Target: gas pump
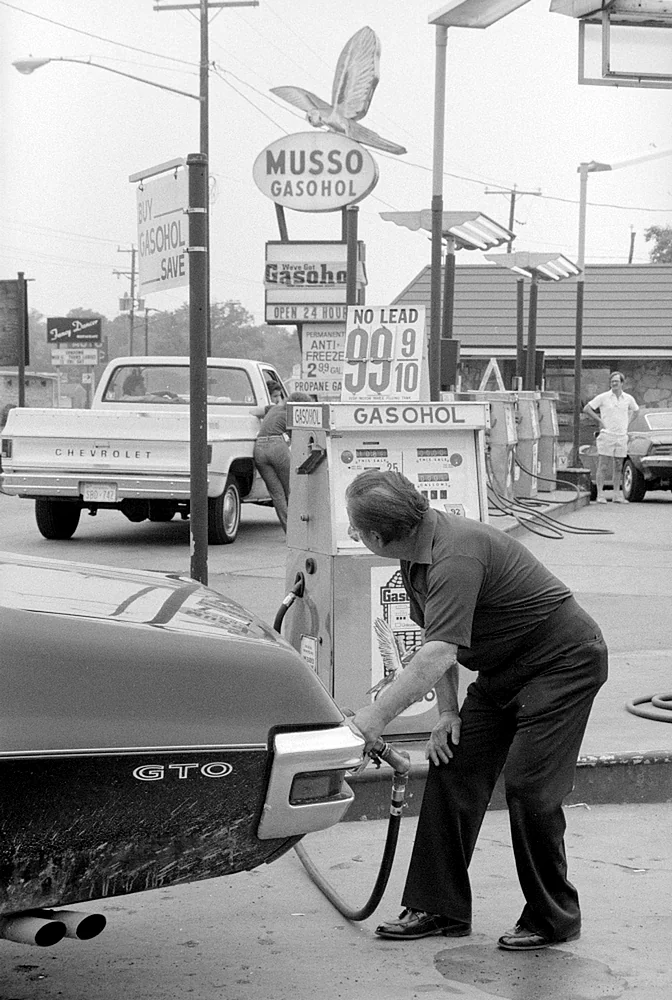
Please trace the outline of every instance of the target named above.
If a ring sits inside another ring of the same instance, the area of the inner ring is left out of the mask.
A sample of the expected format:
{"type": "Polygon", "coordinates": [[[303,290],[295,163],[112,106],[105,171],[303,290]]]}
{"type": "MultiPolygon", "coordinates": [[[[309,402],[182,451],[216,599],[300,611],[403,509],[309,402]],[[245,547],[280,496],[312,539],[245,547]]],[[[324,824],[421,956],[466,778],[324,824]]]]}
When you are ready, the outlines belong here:
{"type": "MultiPolygon", "coordinates": [[[[349,536],[345,497],[346,487],[360,472],[370,469],[397,470],[409,478],[435,508],[486,522],[487,506],[484,436],[488,415],[485,402],[451,402],[431,403],[386,401],[379,403],[288,403],[288,426],[292,432],[292,465],[287,537],[287,590],[295,586],[298,576],[303,582],[302,599],[295,601],[285,619],[284,634],[313,668],[339,705],[355,710],[367,704],[389,683],[421,644],[421,631],[409,617],[410,608],[397,561],[378,557],[349,536]]],[[[437,720],[433,690],[392,722],[386,734],[426,734],[437,720]]]]}
{"type": "Polygon", "coordinates": [[[517,399],[517,433],[518,441],[516,449],[516,462],[514,478],[514,497],[533,498],[537,496],[538,488],[538,457],[540,433],[537,404],[541,393],[534,391],[520,391],[516,393],[517,399]]]}
{"type": "Polygon", "coordinates": [[[511,501],[514,497],[514,482],[516,469],[515,460],[515,452],[518,439],[516,428],[516,393],[506,391],[470,390],[455,395],[456,399],[488,402],[490,416],[489,429],[486,433],[486,466],[491,486],[498,495],[511,501]]]}
{"type": "Polygon", "coordinates": [[[557,445],[559,434],[559,428],[557,416],[557,402],[559,398],[557,392],[543,390],[539,393],[538,410],[540,432],[538,458],[539,466],[539,472],[538,491],[549,492],[555,489],[555,485],[557,470],[557,445]]]}

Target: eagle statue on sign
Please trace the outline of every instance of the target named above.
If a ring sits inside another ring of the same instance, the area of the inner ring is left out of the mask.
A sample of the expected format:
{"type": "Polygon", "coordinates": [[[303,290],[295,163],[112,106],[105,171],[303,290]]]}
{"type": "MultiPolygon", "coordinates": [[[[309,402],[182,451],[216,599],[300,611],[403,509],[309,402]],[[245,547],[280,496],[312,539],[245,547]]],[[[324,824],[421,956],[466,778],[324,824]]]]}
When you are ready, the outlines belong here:
{"type": "Polygon", "coordinates": [[[382,137],[375,132],[360,125],[359,121],[366,115],[379,79],[380,42],[374,31],[368,25],[356,32],[345,45],[339,57],[334,78],[331,104],[307,90],[293,86],[271,88],[271,92],[295,107],[307,112],[306,117],[309,123],[316,128],[324,126],[333,131],[343,134],[357,142],[397,155],[407,153],[405,148],[382,137]]]}

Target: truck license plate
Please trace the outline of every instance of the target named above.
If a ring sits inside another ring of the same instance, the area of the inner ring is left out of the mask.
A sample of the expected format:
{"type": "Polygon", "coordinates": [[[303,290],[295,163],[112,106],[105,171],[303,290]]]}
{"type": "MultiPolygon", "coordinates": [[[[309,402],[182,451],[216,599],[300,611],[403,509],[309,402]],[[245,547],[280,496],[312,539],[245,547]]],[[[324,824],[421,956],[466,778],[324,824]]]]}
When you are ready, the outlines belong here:
{"type": "Polygon", "coordinates": [[[106,502],[117,503],[117,487],[116,483],[92,483],[82,482],[81,487],[82,498],[86,502],[106,502]]]}

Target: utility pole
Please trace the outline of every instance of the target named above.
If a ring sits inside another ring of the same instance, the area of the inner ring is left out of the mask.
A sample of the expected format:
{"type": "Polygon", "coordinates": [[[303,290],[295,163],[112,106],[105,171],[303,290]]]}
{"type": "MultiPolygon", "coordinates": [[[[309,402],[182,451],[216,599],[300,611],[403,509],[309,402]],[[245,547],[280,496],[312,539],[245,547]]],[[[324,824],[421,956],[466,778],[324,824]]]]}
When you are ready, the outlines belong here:
{"type": "Polygon", "coordinates": [[[126,250],[118,247],[117,252],[131,254],[131,271],[114,270],[113,273],[117,276],[123,276],[130,279],[130,298],[123,297],[129,304],[129,355],[134,355],[134,325],[136,300],[135,296],[136,274],[136,262],[137,250],[133,244],[130,249],[126,250]]]}
{"type": "Polygon", "coordinates": [[[628,259],[629,266],[633,261],[636,232],[631,225],[630,239],[628,259]]]}
{"type": "MultiPolygon", "coordinates": [[[[259,0],[195,0],[191,2],[162,4],[159,0],[154,7],[154,11],[183,10],[195,10],[199,11],[200,34],[199,83],[200,114],[199,133],[199,152],[207,158],[209,157],[209,53],[208,10],[215,8],[259,6],[259,0]]],[[[208,304],[206,321],[207,325],[207,352],[209,357],[211,350],[210,310],[210,269],[208,252],[208,264],[206,277],[207,299],[208,304]]],[[[205,246],[209,248],[209,212],[206,218],[205,246]]]]}
{"type": "MultiPolygon", "coordinates": [[[[527,195],[532,196],[541,196],[542,193],[540,189],[533,191],[520,191],[514,183],[513,188],[506,188],[499,190],[495,190],[485,189],[485,194],[509,194],[510,198],[508,226],[509,231],[513,231],[515,219],[515,206],[517,198],[527,195]]],[[[506,252],[510,253],[512,249],[512,241],[507,244],[506,252]]]]}

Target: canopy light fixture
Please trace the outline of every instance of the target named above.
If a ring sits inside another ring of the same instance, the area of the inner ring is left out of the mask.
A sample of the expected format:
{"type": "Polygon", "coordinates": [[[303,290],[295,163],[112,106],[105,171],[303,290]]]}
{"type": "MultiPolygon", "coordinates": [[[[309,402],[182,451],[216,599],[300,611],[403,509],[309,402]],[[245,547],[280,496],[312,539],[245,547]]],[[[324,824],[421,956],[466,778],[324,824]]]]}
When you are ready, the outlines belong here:
{"type": "MultiPolygon", "coordinates": [[[[447,211],[442,213],[441,226],[442,236],[453,239],[455,244],[454,249],[485,250],[509,243],[515,238],[515,234],[480,212],[455,212],[447,211]]],[[[428,209],[414,212],[380,212],[381,218],[414,231],[422,229],[432,233],[432,210],[428,209]]]]}
{"type": "Polygon", "coordinates": [[[522,251],[508,254],[486,254],[484,258],[500,267],[506,268],[526,277],[557,281],[578,276],[581,272],[579,267],[562,254],[534,253],[522,251]]]}
{"type": "Polygon", "coordinates": [[[429,16],[428,23],[444,27],[486,28],[530,1],[528,0],[452,0],[429,16]]]}

